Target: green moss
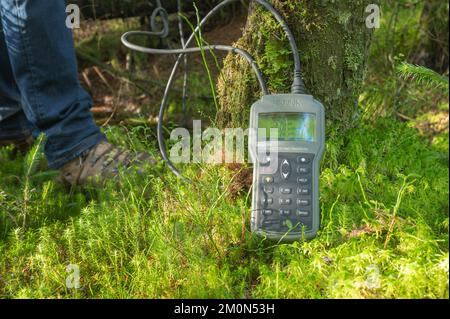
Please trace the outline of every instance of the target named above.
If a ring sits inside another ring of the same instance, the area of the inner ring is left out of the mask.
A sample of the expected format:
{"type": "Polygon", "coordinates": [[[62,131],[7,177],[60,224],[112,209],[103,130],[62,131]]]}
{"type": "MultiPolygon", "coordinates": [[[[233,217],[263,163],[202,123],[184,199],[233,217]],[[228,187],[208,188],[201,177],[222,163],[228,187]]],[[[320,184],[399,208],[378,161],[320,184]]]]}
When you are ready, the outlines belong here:
{"type": "MultiPolygon", "coordinates": [[[[197,191],[171,174],[161,165],[146,169],[144,176],[131,177],[119,188],[113,181],[103,189],[84,193],[68,193],[40,170],[33,171],[29,177],[31,191],[25,191],[23,179],[23,157],[0,166],[0,296],[10,298],[341,298],[448,298],[448,219],[448,145],[446,154],[432,149],[415,129],[392,119],[381,119],[375,123],[365,123],[329,141],[321,178],[322,228],[314,241],[287,245],[270,245],[251,235],[248,226],[250,206],[246,193],[236,196],[229,193],[229,187],[238,176],[221,166],[185,166],[184,173],[200,182],[202,191],[197,191]],[[80,266],[82,289],[70,290],[65,287],[66,269],[68,263],[80,266]],[[388,243],[387,238],[395,207],[398,208],[388,243]],[[399,200],[398,193],[406,184],[405,193],[399,200]]],[[[136,129],[112,128],[106,132],[111,140],[132,149],[156,150],[156,144],[143,142],[150,129],[141,127],[136,129]]],[[[3,160],[11,151],[1,150],[0,156],[3,160]]]]}
{"type": "Polygon", "coordinates": [[[350,12],[343,12],[338,15],[338,22],[343,25],[345,26],[349,23],[351,16],[352,18],[352,13],[350,12]]]}

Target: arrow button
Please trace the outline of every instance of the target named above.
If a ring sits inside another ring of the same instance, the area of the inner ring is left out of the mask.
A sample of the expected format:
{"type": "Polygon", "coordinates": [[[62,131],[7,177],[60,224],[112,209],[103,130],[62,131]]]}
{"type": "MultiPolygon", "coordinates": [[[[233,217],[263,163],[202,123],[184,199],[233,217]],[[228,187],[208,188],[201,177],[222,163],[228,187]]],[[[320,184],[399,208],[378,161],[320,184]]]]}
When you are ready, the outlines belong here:
{"type": "Polygon", "coordinates": [[[289,177],[291,173],[291,167],[290,162],[286,159],[284,159],[281,164],[281,175],[283,179],[287,180],[289,177]]]}

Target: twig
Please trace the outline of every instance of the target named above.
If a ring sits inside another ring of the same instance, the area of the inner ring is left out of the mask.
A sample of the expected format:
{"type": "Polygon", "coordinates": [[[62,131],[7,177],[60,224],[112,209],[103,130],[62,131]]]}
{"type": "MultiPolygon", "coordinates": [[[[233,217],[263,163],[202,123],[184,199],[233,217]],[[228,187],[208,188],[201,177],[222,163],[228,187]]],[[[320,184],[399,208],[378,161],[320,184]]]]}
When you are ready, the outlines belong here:
{"type": "MultiPolygon", "coordinates": [[[[133,85],[139,90],[143,93],[148,96],[153,95],[145,87],[138,83],[139,82],[147,84],[151,84],[157,87],[162,88],[166,88],[166,83],[161,82],[149,79],[143,79],[139,78],[128,72],[126,72],[115,69],[107,64],[100,61],[94,57],[88,54],[81,51],[82,50],[77,50],[77,55],[80,59],[88,62],[99,67],[101,69],[112,76],[125,82],[133,85]]],[[[194,94],[190,97],[206,100],[211,100],[213,97],[202,95],[194,95],[194,94]]],[[[173,91],[178,93],[182,93],[182,90],[173,87],[173,91]]]]}
{"type": "Polygon", "coordinates": [[[88,70],[85,70],[82,72],[82,76],[84,81],[88,87],[91,92],[92,90],[92,84],[88,76],[88,70]]]}
{"type": "Polygon", "coordinates": [[[103,74],[96,65],[93,68],[96,73],[99,77],[105,84],[112,93],[114,94],[114,90],[113,88],[107,80],[103,74]]]}
{"type": "Polygon", "coordinates": [[[94,115],[110,114],[114,111],[113,110],[111,107],[107,106],[97,106],[92,108],[91,111],[94,115]]]}
{"type": "Polygon", "coordinates": [[[396,112],[396,115],[402,119],[409,121],[415,122],[419,122],[418,120],[414,119],[403,114],[398,112],[396,112]]]}

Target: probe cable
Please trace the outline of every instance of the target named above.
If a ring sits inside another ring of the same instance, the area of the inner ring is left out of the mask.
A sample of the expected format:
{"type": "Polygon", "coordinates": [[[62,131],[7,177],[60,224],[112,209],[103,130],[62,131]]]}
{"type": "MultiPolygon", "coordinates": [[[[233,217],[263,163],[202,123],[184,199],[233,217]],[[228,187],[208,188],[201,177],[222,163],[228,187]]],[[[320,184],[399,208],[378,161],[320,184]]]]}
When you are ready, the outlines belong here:
{"type": "MultiPolygon", "coordinates": [[[[187,103],[186,98],[187,100],[187,95],[188,73],[188,56],[184,54],[184,62],[183,60],[184,65],[183,88],[183,93],[182,91],[183,96],[182,109],[183,113],[185,116],[185,120],[186,122],[187,103]]],[[[181,46],[184,48],[185,46],[185,38],[183,25],[182,8],[181,0],[177,0],[178,20],[178,26],[181,46]]]]}
{"type": "MultiPolygon", "coordinates": [[[[170,160],[167,153],[163,132],[163,121],[169,94],[173,84],[177,70],[185,54],[200,52],[205,49],[213,50],[226,51],[241,55],[250,63],[264,95],[268,95],[269,93],[262,74],[253,57],[245,50],[225,45],[210,45],[201,47],[187,48],[193,40],[196,34],[206,22],[222,8],[231,3],[241,1],[239,0],[224,0],[215,7],[205,16],[185,43],[182,49],[157,49],[144,47],[133,43],[127,39],[131,36],[154,36],[156,32],[140,31],[130,31],[122,35],[121,40],[126,47],[132,50],[143,53],[164,55],[171,54],[179,54],[168,80],[161,104],[157,129],[157,134],[160,151],[162,158],[167,164],[169,168],[175,175],[189,183],[193,184],[191,180],[185,177],[181,173],[170,160]]],[[[268,10],[280,24],[286,34],[290,44],[294,58],[294,80],[292,86],[292,94],[304,94],[306,90],[301,75],[301,63],[297,45],[293,34],[284,18],[280,14],[272,5],[265,0],[250,0],[259,4],[268,10]]],[[[155,11],[152,16],[156,16],[155,11]]]]}
{"type": "Polygon", "coordinates": [[[169,26],[169,19],[167,11],[164,9],[162,5],[160,0],[156,0],[158,6],[154,9],[150,18],[150,24],[152,31],[147,33],[150,36],[157,36],[161,38],[165,38],[169,36],[170,29],[169,26]],[[158,31],[155,30],[157,30],[156,19],[158,16],[160,17],[162,22],[163,26],[162,30],[158,31]]]}

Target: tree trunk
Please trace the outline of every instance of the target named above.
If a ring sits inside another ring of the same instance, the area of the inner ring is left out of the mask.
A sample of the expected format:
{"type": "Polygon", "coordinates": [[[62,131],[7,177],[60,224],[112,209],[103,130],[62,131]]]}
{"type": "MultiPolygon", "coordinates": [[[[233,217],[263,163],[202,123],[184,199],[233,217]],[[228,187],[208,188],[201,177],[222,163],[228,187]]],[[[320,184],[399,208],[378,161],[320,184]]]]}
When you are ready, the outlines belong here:
{"type": "MultiPolygon", "coordinates": [[[[338,1],[318,0],[271,0],[274,6],[287,20],[296,37],[303,65],[302,72],[308,91],[325,105],[327,112],[328,127],[346,129],[354,125],[358,117],[358,100],[365,73],[372,32],[366,25],[366,18],[369,14],[365,12],[366,6],[374,0],[342,0],[338,1]]],[[[249,9],[248,20],[241,39],[235,45],[247,50],[254,56],[265,74],[271,93],[289,93],[292,80],[293,61],[289,45],[279,26],[271,15],[253,3],[249,9]]],[[[218,87],[221,109],[218,115],[219,126],[226,127],[247,125],[250,107],[260,96],[259,88],[248,64],[242,59],[230,54],[225,60],[223,74],[219,79],[218,87]]]]}

